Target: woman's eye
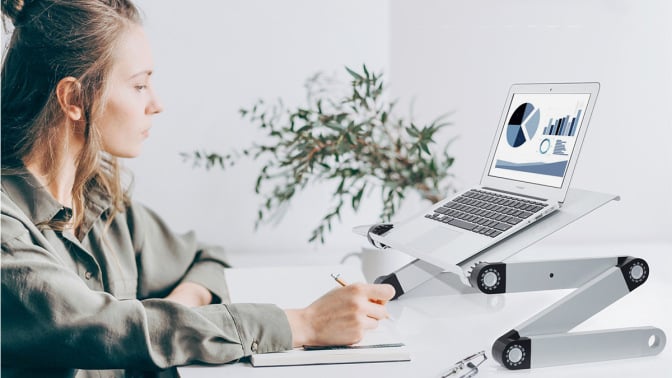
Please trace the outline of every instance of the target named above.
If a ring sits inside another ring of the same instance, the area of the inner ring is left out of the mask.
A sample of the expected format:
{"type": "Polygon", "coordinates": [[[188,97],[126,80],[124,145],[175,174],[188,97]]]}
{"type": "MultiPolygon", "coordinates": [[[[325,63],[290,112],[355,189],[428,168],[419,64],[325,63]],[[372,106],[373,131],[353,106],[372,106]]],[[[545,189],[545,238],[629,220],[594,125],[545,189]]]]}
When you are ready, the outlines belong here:
{"type": "Polygon", "coordinates": [[[146,85],[136,85],[135,88],[138,92],[140,92],[146,89],[147,89],[148,86],[146,85]]]}

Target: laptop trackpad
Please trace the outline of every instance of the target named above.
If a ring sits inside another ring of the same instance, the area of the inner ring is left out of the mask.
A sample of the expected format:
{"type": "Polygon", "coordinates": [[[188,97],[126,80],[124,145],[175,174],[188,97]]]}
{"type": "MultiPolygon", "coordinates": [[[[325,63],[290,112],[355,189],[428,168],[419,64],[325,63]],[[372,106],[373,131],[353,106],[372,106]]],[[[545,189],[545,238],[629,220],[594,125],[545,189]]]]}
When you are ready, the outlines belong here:
{"type": "Polygon", "coordinates": [[[442,227],[435,227],[428,231],[413,239],[410,244],[419,250],[430,252],[449,243],[462,235],[462,233],[442,227]]]}

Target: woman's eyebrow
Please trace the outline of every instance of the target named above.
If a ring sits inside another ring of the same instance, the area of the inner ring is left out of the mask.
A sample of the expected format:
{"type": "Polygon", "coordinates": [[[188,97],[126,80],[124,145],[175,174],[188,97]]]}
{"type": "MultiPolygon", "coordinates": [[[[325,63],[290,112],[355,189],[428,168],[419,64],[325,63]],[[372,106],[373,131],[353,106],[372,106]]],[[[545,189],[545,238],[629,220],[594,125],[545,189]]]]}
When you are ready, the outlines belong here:
{"type": "Polygon", "coordinates": [[[130,77],[129,76],[129,80],[131,80],[139,76],[145,75],[150,76],[151,76],[153,72],[150,68],[150,70],[145,70],[138,72],[134,74],[130,77]]]}

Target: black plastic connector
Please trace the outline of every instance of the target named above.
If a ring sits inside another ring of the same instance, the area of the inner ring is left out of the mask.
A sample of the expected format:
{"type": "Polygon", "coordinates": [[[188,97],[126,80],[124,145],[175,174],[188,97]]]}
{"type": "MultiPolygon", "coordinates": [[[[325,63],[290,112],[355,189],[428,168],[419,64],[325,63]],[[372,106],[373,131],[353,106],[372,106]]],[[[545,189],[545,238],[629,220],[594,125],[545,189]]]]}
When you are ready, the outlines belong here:
{"type": "Polygon", "coordinates": [[[491,263],[481,262],[474,267],[469,277],[472,287],[476,287],[485,294],[500,294],[506,292],[506,264],[501,262],[497,263],[491,263]]]}
{"type": "Polygon", "coordinates": [[[513,370],[530,369],[531,365],[532,352],[531,347],[531,340],[526,337],[520,337],[519,333],[515,330],[511,330],[496,340],[492,348],[492,355],[495,360],[508,369],[513,370]]]}
{"type": "Polygon", "coordinates": [[[379,284],[389,284],[393,286],[395,290],[395,294],[392,300],[396,299],[404,293],[404,291],[395,273],[390,273],[392,274],[377,277],[374,281],[374,283],[379,284]]]}
{"type": "Polygon", "coordinates": [[[648,278],[650,270],[648,265],[645,260],[628,256],[626,257],[619,257],[617,266],[620,268],[627,286],[630,291],[632,291],[643,284],[648,278]]]}
{"type": "Polygon", "coordinates": [[[394,225],[390,223],[380,223],[374,225],[370,227],[367,233],[367,238],[368,242],[377,248],[382,249],[386,249],[390,247],[386,245],[376,241],[371,238],[370,234],[380,235],[384,234],[394,227],[394,225]]]}

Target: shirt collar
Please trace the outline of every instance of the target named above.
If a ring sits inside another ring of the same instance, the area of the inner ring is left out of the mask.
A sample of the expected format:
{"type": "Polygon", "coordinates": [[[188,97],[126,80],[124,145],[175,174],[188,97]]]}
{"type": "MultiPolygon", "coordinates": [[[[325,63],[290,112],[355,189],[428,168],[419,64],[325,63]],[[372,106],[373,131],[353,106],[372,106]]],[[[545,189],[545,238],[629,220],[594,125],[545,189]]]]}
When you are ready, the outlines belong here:
{"type": "Polygon", "coordinates": [[[37,180],[25,167],[13,170],[11,173],[2,172],[2,188],[17,206],[28,216],[32,223],[37,224],[48,222],[54,218],[58,213],[62,211],[65,207],[56,200],[37,180]]]}
{"type": "MultiPolygon", "coordinates": [[[[71,210],[57,201],[49,192],[24,166],[20,168],[15,169],[10,173],[2,172],[2,189],[8,196],[29,218],[33,224],[43,224],[56,218],[66,216],[71,210]]],[[[86,202],[85,219],[81,230],[84,234],[88,232],[95,220],[106,210],[110,207],[110,199],[99,190],[95,189],[88,197],[86,202]]]]}

